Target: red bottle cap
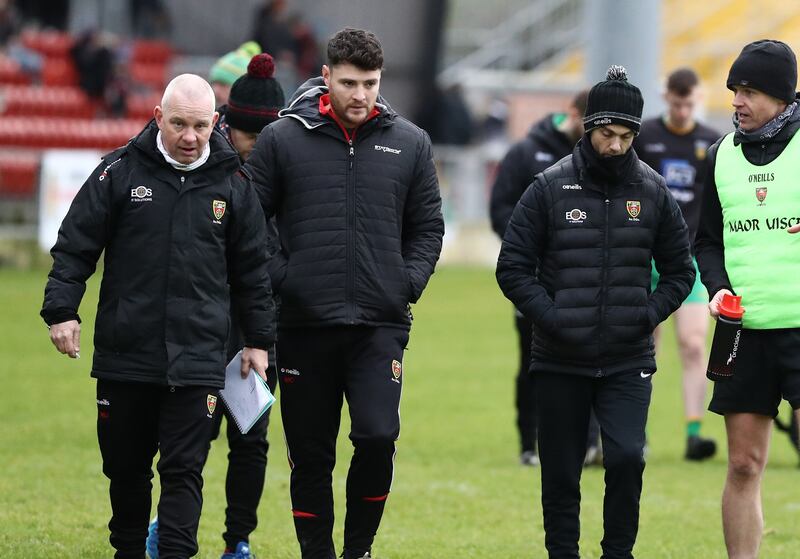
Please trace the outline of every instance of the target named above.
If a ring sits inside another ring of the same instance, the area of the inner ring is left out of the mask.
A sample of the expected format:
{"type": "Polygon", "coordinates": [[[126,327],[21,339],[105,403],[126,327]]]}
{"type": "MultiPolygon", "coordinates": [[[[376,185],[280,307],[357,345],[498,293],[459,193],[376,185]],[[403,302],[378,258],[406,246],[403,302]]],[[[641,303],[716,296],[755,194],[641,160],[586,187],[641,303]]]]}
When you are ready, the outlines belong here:
{"type": "Polygon", "coordinates": [[[738,296],[725,293],[719,306],[719,314],[728,318],[737,319],[741,319],[745,311],[745,310],[741,305],[741,296],[738,296]]]}

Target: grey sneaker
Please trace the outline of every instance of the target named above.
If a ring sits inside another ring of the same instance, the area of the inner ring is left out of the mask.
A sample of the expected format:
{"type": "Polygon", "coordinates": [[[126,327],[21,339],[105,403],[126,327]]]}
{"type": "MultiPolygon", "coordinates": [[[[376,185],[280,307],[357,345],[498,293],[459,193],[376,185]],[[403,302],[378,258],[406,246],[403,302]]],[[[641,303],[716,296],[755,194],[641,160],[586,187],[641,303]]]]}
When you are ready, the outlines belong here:
{"type": "Polygon", "coordinates": [[[529,450],[521,453],[520,458],[520,464],[524,466],[530,466],[534,467],[540,464],[537,452],[534,450],[529,450]]]}
{"type": "Polygon", "coordinates": [[[587,448],[584,461],[584,467],[599,466],[603,466],[603,456],[602,445],[598,444],[599,445],[592,445],[587,448]]]}

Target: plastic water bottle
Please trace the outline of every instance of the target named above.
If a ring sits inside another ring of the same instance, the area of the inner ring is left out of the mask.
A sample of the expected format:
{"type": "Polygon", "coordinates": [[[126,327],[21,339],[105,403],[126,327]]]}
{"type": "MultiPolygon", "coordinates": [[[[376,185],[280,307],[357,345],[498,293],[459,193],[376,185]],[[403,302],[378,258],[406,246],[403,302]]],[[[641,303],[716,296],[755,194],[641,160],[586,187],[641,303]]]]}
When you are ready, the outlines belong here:
{"type": "Polygon", "coordinates": [[[714,381],[725,381],[733,377],[742,328],[742,317],[745,311],[741,304],[741,296],[724,294],[719,307],[719,315],[715,329],[712,344],[707,370],[707,378],[714,381]]]}

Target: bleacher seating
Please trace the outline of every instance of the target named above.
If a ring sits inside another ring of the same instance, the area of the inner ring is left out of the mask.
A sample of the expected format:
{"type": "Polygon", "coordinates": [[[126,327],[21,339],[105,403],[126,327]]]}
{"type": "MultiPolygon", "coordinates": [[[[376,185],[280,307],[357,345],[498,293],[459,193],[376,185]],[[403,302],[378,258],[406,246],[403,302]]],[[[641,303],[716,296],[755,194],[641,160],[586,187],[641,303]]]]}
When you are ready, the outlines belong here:
{"type": "MultiPolygon", "coordinates": [[[[82,118],[91,119],[96,115],[97,108],[82,90],[74,86],[45,86],[14,85],[10,86],[0,86],[0,116],[40,116],[82,118]]],[[[131,93],[127,99],[126,118],[139,120],[144,122],[152,116],[154,106],[160,102],[160,93],[131,93]]]]}
{"type": "MultiPolygon", "coordinates": [[[[706,99],[709,110],[722,114],[730,112],[731,97],[725,86],[728,70],[743,46],[749,42],[763,38],[781,39],[797,50],[800,46],[800,3],[781,0],[761,0],[757,2],[746,0],[665,0],[662,4],[662,54],[661,68],[663,76],[681,66],[689,66],[695,69],[704,81],[707,92],[706,99]]],[[[580,84],[584,83],[585,45],[566,50],[548,63],[537,69],[537,76],[542,83],[563,83],[580,84]]]]}
{"type": "Polygon", "coordinates": [[[2,116],[0,120],[0,146],[35,148],[43,149],[50,148],[93,148],[103,150],[110,150],[124,144],[142,129],[143,124],[142,120],[97,119],[90,121],[81,119],[54,117],[16,116],[2,116]]]}
{"type": "Polygon", "coordinates": [[[17,198],[24,197],[32,197],[35,193],[35,186],[39,168],[39,154],[35,152],[14,150],[5,150],[0,153],[0,195],[17,198]]]}
{"type": "Polygon", "coordinates": [[[0,54],[0,84],[28,84],[31,80],[29,75],[23,72],[18,62],[0,54]]]}
{"type": "Polygon", "coordinates": [[[78,88],[78,76],[69,52],[75,41],[69,34],[52,31],[26,31],[19,37],[23,45],[43,56],[41,76],[33,78],[21,70],[17,62],[0,54],[0,199],[35,200],[41,156],[44,150],[54,148],[85,148],[109,151],[123,144],[140,131],[153,114],[153,107],[159,103],[162,90],[169,76],[169,66],[174,55],[173,47],[164,41],[136,40],[131,45],[127,71],[133,89],[127,96],[125,119],[95,118],[106,111],[78,88]]]}

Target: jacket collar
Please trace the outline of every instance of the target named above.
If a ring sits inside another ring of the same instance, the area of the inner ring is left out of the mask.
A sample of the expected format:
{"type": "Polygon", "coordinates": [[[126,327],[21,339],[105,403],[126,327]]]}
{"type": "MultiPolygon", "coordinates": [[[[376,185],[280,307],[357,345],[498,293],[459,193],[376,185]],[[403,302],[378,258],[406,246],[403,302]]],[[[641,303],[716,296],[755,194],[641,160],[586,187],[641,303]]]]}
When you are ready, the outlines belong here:
{"type": "Polygon", "coordinates": [[[176,176],[182,176],[191,177],[190,188],[204,186],[219,181],[240,169],[240,161],[236,152],[220,130],[215,126],[209,141],[211,152],[206,163],[197,169],[189,172],[179,172],[166,162],[156,146],[156,139],[158,128],[153,118],[138,135],[129,141],[128,146],[141,156],[143,162],[157,177],[174,186],[176,176]]]}
{"type": "MultiPolygon", "coordinates": [[[[279,112],[279,118],[291,118],[297,120],[307,129],[312,130],[327,124],[331,125],[336,123],[328,115],[321,112],[321,98],[329,92],[322,77],[317,77],[308,80],[293,94],[287,107],[279,112]]],[[[374,118],[382,126],[390,125],[397,114],[390,106],[383,97],[379,95],[375,107],[379,112],[374,118]]]]}
{"type": "Polygon", "coordinates": [[[626,177],[622,180],[618,182],[606,184],[594,179],[588,168],[588,164],[581,150],[581,142],[586,140],[585,135],[576,145],[573,149],[572,156],[572,160],[576,175],[581,185],[601,193],[608,193],[617,189],[625,188],[632,185],[641,183],[640,163],[638,156],[632,147],[630,148],[632,160],[630,164],[630,169],[626,177]]]}

